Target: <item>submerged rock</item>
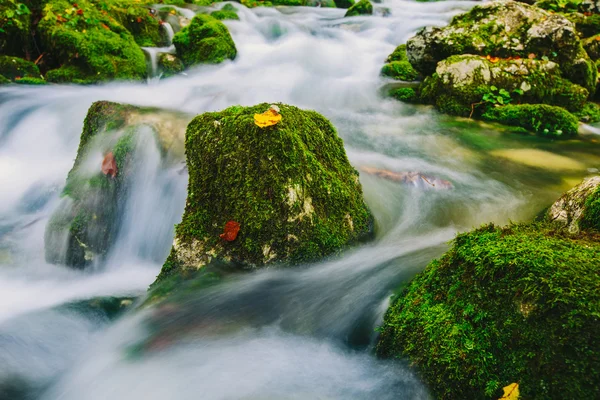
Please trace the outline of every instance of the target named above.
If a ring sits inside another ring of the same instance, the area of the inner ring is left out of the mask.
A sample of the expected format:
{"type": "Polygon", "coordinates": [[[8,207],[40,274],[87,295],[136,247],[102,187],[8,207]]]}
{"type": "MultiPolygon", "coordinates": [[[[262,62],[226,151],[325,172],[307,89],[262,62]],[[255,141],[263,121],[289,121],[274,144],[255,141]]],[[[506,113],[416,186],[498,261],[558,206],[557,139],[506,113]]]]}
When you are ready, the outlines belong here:
{"type": "Polygon", "coordinates": [[[596,176],[585,180],[579,185],[566,193],[550,207],[547,213],[547,217],[550,221],[554,221],[566,226],[569,231],[573,233],[577,233],[582,229],[592,229],[600,232],[600,176],[596,176]]]}
{"type": "Polygon", "coordinates": [[[368,174],[372,175],[395,182],[403,183],[407,185],[416,187],[422,189],[452,189],[453,187],[452,183],[446,180],[424,175],[418,172],[410,171],[412,172],[397,172],[365,166],[360,168],[360,170],[368,174]]]}
{"type": "Polygon", "coordinates": [[[226,26],[218,20],[208,15],[200,14],[194,17],[189,25],[185,27],[173,37],[173,43],[176,48],[178,57],[182,60],[185,66],[189,67],[199,64],[208,63],[217,64],[229,59],[233,60],[237,54],[237,50],[226,26]]]}
{"type": "Polygon", "coordinates": [[[255,124],[255,115],[269,110],[269,104],[265,103],[252,107],[232,107],[220,112],[207,113],[197,116],[188,127],[186,137],[186,150],[189,173],[188,195],[185,212],[181,223],[177,227],[173,248],[157,280],[159,282],[171,276],[191,275],[211,262],[222,261],[235,265],[254,267],[283,262],[294,263],[313,261],[334,253],[347,245],[370,235],[373,228],[372,216],[364,202],[357,172],[349,163],[342,142],[331,123],[318,113],[282,104],[277,105],[282,119],[274,125],[262,128],[255,124]],[[227,241],[221,237],[229,222],[235,222],[240,229],[233,241],[227,241]]]}
{"type": "Polygon", "coordinates": [[[597,333],[600,328],[600,276],[597,269],[600,264],[600,237],[590,231],[572,235],[556,225],[545,223],[513,225],[503,228],[490,225],[457,236],[450,250],[441,258],[432,262],[395,297],[385,316],[377,349],[379,357],[406,358],[416,365],[437,399],[499,399],[502,395],[502,387],[518,381],[521,397],[530,399],[588,399],[600,397],[598,378],[600,371],[600,337],[597,333]]]}
{"type": "Polygon", "coordinates": [[[125,202],[133,168],[134,155],[137,141],[144,135],[151,135],[163,153],[165,161],[183,159],[183,135],[188,116],[177,113],[106,102],[97,102],[90,107],[84,125],[76,160],[72,169],[69,173],[62,197],[62,202],[49,221],[45,233],[45,254],[47,262],[81,268],[97,261],[101,261],[111,248],[115,241],[119,230],[119,223],[125,202]]]}
{"type": "Polygon", "coordinates": [[[158,68],[162,78],[167,78],[178,74],[184,71],[185,67],[182,61],[174,55],[166,53],[159,54],[157,62],[158,68]]]}

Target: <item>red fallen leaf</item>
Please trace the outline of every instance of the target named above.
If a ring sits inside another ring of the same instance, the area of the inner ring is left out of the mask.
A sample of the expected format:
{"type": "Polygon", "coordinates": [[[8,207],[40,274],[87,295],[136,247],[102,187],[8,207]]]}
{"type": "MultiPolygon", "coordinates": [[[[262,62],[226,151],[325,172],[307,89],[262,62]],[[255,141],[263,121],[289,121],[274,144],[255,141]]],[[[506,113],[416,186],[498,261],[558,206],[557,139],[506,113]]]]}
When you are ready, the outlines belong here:
{"type": "Polygon", "coordinates": [[[78,9],[77,11],[77,15],[83,15],[83,10],[82,9],[78,9]]]}
{"type": "Polygon", "coordinates": [[[106,24],[102,23],[101,26],[103,28],[107,30],[111,30],[110,29],[106,24]]]}
{"type": "Polygon", "coordinates": [[[223,234],[220,234],[220,238],[230,242],[235,240],[237,236],[240,229],[240,224],[234,221],[228,221],[225,225],[223,234]]]}
{"type": "Polygon", "coordinates": [[[116,161],[112,152],[108,152],[110,153],[107,153],[102,162],[102,173],[106,175],[110,175],[113,179],[116,176],[118,171],[116,161]]]}
{"type": "Polygon", "coordinates": [[[142,18],[141,17],[137,17],[136,21],[138,22],[136,23],[141,23],[142,22],[142,18]]]}
{"type": "Polygon", "coordinates": [[[78,4],[77,3],[73,3],[73,7],[78,8],[78,4]]]}

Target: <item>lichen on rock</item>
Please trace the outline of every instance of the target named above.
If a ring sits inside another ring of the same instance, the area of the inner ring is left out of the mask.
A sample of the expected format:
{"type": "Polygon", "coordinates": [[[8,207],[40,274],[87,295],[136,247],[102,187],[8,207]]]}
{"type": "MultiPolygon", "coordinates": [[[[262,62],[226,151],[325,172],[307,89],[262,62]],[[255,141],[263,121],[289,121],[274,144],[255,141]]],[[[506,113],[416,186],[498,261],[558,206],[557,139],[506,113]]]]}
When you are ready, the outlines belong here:
{"type": "Polygon", "coordinates": [[[593,229],[600,232],[600,176],[595,176],[585,180],[580,184],[566,193],[551,206],[547,213],[547,219],[565,226],[571,233],[579,233],[581,229],[593,229]]]}
{"type": "Polygon", "coordinates": [[[357,172],[348,162],[342,141],[329,121],[317,113],[278,103],[282,120],[275,125],[263,128],[255,125],[254,116],[269,109],[269,104],[265,103],[252,107],[231,107],[223,111],[199,115],[188,126],[186,137],[186,151],[189,174],[188,195],[185,212],[181,223],[177,226],[174,246],[157,280],[159,283],[169,277],[191,275],[211,262],[220,261],[251,268],[276,263],[296,263],[313,261],[332,254],[351,243],[366,237],[372,233],[373,223],[371,214],[364,202],[357,172]],[[228,221],[235,221],[240,227],[234,241],[224,241],[221,236],[228,221]]]}

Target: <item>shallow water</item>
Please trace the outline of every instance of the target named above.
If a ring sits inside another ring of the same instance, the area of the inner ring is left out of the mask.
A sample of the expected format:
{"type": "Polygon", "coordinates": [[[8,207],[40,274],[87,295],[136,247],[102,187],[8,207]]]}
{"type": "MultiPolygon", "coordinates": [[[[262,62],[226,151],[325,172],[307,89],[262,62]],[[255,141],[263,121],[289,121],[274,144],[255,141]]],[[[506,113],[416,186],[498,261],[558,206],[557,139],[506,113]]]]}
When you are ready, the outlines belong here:
{"type": "Polygon", "coordinates": [[[344,10],[314,8],[246,9],[237,4],[241,21],[227,21],[239,53],[235,62],[200,67],[182,76],[146,84],[113,83],[101,86],[6,87],[0,90],[0,288],[0,397],[47,399],[190,399],[268,399],[427,398],[427,390],[403,363],[376,360],[371,354],[376,332],[391,293],[442,252],[454,234],[491,221],[501,223],[530,219],[582,178],[600,168],[600,139],[594,126],[579,140],[556,142],[518,135],[497,126],[439,115],[429,107],[415,107],[380,98],[379,88],[387,82],[377,74],[388,54],[423,25],[441,25],[476,3],[451,1],[428,3],[391,0],[375,6],[389,8],[392,15],[343,19],[344,10]],[[332,120],[344,141],[349,158],[356,168],[366,166],[398,172],[415,172],[452,182],[452,190],[427,190],[361,173],[366,200],[376,216],[377,236],[374,242],[349,251],[340,258],[291,269],[267,270],[231,278],[227,283],[190,295],[169,306],[128,314],[116,322],[83,308],[63,308],[66,303],[102,296],[141,296],[158,273],[172,241],[173,227],[183,212],[187,177],[178,165],[163,166],[153,141],[142,142],[137,156],[144,167],[137,170],[117,244],[106,263],[86,273],[44,263],[43,236],[48,218],[61,203],[59,195],[74,159],[86,110],[97,99],[173,109],[195,114],[236,104],[251,105],[260,102],[282,102],[317,110],[332,120]],[[132,351],[145,343],[143,353],[132,351]]]}

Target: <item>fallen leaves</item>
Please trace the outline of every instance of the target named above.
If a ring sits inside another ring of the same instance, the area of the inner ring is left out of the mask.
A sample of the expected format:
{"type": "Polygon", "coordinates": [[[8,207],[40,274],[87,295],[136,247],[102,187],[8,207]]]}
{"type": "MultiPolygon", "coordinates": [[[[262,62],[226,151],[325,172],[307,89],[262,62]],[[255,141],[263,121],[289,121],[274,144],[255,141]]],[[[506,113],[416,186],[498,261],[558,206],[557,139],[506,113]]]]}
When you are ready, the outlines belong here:
{"type": "Polygon", "coordinates": [[[265,112],[261,114],[254,114],[254,120],[255,124],[261,128],[265,128],[266,127],[275,125],[281,121],[283,117],[279,113],[279,108],[275,105],[271,105],[269,109],[265,112]]]}
{"type": "Polygon", "coordinates": [[[240,227],[239,223],[235,221],[229,221],[225,224],[224,231],[221,235],[220,233],[220,238],[230,242],[234,241],[237,237],[240,227]]]}
{"type": "Polygon", "coordinates": [[[519,398],[519,387],[518,383],[513,383],[503,388],[504,394],[499,400],[518,400],[519,398]]]}
{"type": "Polygon", "coordinates": [[[118,171],[116,161],[114,156],[112,152],[108,152],[105,156],[102,162],[102,168],[101,166],[102,173],[113,178],[116,177],[118,171]]]}

